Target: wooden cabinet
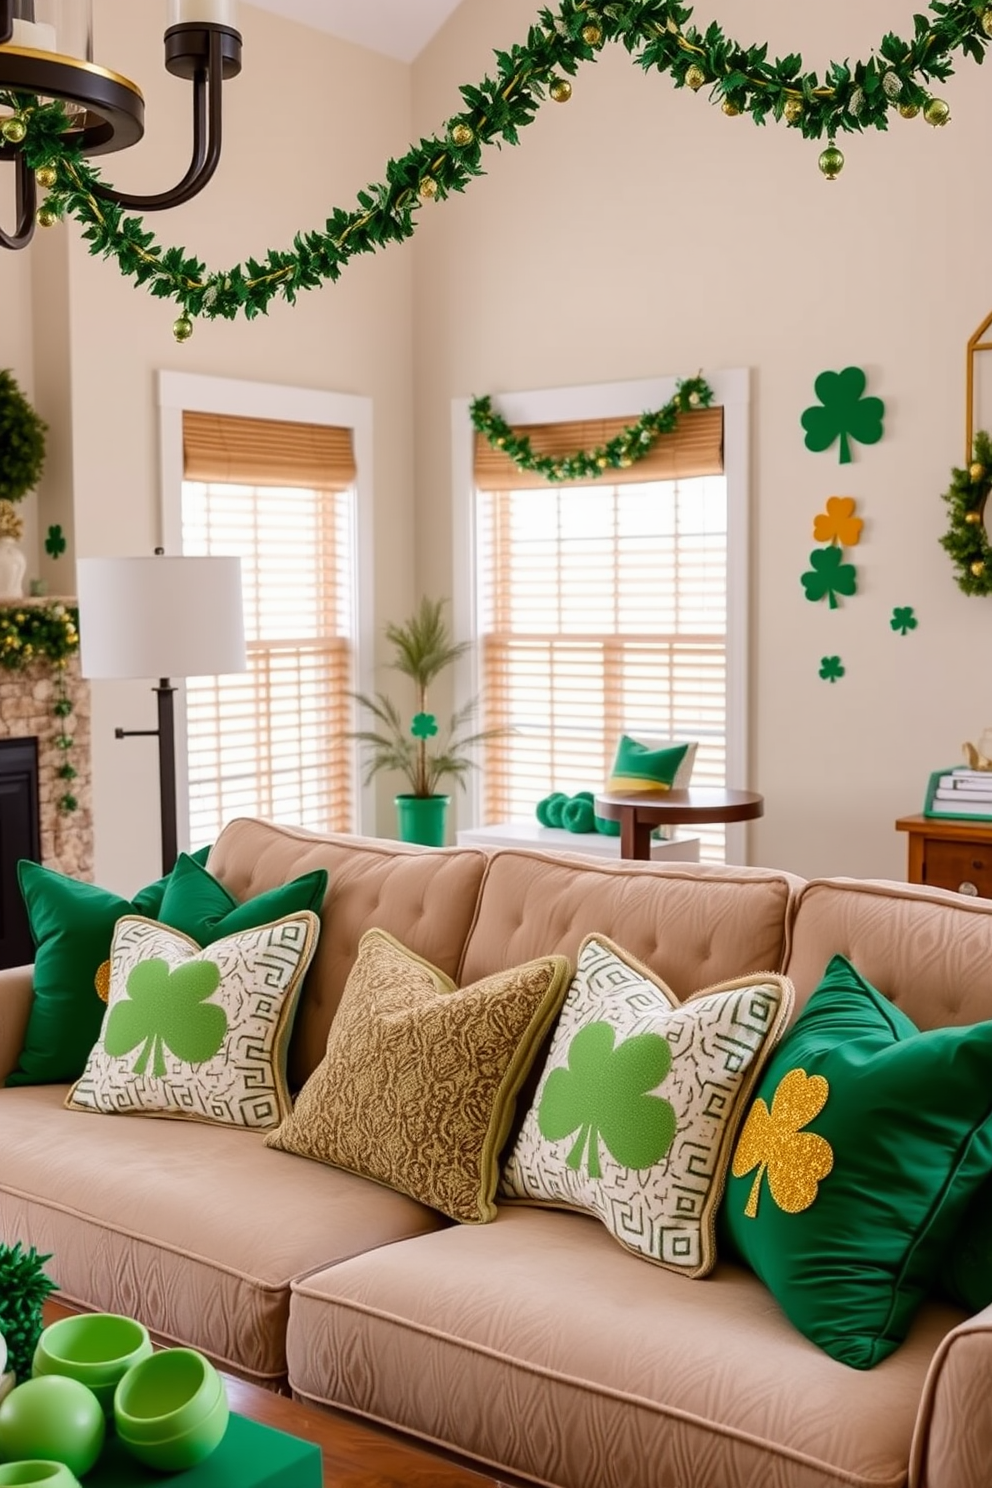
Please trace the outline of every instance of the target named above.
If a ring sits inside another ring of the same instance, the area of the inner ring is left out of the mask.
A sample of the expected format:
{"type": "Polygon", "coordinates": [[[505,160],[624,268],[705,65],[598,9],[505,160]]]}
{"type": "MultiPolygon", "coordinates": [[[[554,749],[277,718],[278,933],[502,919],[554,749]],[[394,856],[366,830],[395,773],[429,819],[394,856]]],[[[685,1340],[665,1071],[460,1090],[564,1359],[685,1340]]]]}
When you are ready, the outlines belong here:
{"type": "Polygon", "coordinates": [[[897,819],[895,827],[908,833],[908,881],[951,890],[967,895],[992,898],[992,822],[930,817],[914,815],[897,819]]]}

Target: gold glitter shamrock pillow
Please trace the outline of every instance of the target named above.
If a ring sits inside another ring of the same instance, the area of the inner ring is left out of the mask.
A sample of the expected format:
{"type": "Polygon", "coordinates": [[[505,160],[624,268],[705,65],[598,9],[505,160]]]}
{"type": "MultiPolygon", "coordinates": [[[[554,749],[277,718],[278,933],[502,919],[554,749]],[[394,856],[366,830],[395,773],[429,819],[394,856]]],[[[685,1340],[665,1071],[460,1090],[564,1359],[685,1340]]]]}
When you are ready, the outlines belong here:
{"type": "Polygon", "coordinates": [[[622,1245],[640,1256],[695,1278],[706,1274],[715,1262],[714,1223],[736,1129],[747,1098],[791,1011],[794,990],[787,978],[770,973],[745,976],[702,991],[682,1004],[657,976],[602,935],[591,935],[580,946],[577,968],[560,1016],[536,1094],[503,1171],[500,1198],[581,1210],[598,1217],[622,1245]]]}
{"type": "Polygon", "coordinates": [[[766,1284],[796,1327],[833,1357],[855,1368],[870,1368],[898,1347],[931,1284],[971,1197],[992,1168],[992,1022],[921,1031],[842,956],[835,956],[808,1004],[768,1064],[734,1150],[721,1217],[721,1233],[766,1284]]]}

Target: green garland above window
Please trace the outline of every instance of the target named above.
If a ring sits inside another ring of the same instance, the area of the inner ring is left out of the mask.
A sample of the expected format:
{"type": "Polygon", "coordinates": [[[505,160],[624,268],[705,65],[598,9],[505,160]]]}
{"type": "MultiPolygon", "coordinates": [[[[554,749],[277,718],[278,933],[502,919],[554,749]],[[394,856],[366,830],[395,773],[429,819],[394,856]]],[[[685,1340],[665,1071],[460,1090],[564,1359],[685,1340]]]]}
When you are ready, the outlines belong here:
{"type": "Polygon", "coordinates": [[[0,103],[16,111],[1,127],[6,140],[20,146],[48,196],[37,216],[46,227],[68,214],[80,221],[92,253],[115,258],[121,273],[182,308],[173,330],[180,342],[191,335],[193,317],[255,318],[278,295],[293,304],[300,292],[337,280],[350,259],[412,236],[419,206],[462,190],[481,173],[482,146],[516,143],[546,97],[563,104],[573,95],[570,78],[608,42],[621,44],[644,70],[668,74],[675,88],[702,91],[730,117],[748,114],[756,125],[772,120],[828,144],[819,157],[819,170],[833,181],[845,162],[834,141],[837,134],[888,128],[890,117],[923,118],[934,127],[948,123],[949,107],[929,90],[952,75],[957,52],[981,64],[992,33],[992,4],[987,0],[931,0],[932,17],[914,15],[911,39],[888,32],[865,61],[830,62],[823,80],[805,68],[799,52],[768,61],[768,44],[741,45],[714,22],[701,31],[691,23],[693,10],[677,0],[562,0],[556,10],[542,8],[524,43],[496,53],[497,75],[460,88],[463,106],[439,135],[427,138],[387,165],[384,179],[359,192],[357,208],[334,208],[322,229],[297,232],[291,250],[278,250],[215,273],[181,247],[163,248],[137,218],[115,203],[98,200],[91,189],[101,176],[64,138],[66,123],[62,105],[0,89],[0,103]]]}
{"type": "Polygon", "coordinates": [[[952,484],[943,499],[950,505],[950,528],[940,541],[958,568],[958,586],[968,595],[987,595],[992,593],[992,547],[985,524],[986,507],[992,484],[992,440],[986,432],[978,432],[974,437],[973,460],[969,468],[955,468],[952,472],[952,484]]]}
{"type": "Polygon", "coordinates": [[[535,455],[528,436],[515,434],[508,424],[492,410],[489,396],[476,399],[470,405],[470,415],[474,427],[489,443],[507,456],[519,469],[536,473],[551,482],[595,478],[611,469],[628,468],[642,460],[649,454],[659,436],[673,432],[680,414],[711,406],[714,397],[711,387],[700,377],[678,382],[676,394],[657,412],[648,412],[608,442],[589,451],[579,451],[559,457],[535,455]]]}
{"type": "Polygon", "coordinates": [[[60,603],[20,606],[4,604],[0,608],[0,666],[9,671],[22,671],[39,662],[51,663],[54,675],[54,697],[52,712],[59,723],[55,744],[61,758],[55,774],[62,783],[63,791],[57,802],[59,811],[66,815],[78,809],[78,801],[71,788],[78,773],[70,759],[74,741],[67,728],[67,721],[73,710],[66,683],[66,672],[69,660],[79,651],[78,610],[60,603]]]}

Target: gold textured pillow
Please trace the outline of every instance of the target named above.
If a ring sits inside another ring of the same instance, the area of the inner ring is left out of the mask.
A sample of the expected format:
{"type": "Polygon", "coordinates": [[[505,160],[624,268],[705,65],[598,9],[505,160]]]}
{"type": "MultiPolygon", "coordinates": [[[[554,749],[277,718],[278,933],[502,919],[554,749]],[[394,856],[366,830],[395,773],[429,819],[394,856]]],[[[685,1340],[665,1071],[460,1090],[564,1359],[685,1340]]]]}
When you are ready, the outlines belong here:
{"type": "Polygon", "coordinates": [[[572,971],[566,957],[552,955],[503,971],[459,990],[444,974],[381,930],[366,931],[329,1033],[325,1057],[304,1086],[290,1115],[265,1140],[266,1145],[355,1172],[398,1190],[463,1223],[486,1222],[494,1218],[499,1156],[510,1130],[516,1097],[543,1039],[560,1010],[572,971]]]}

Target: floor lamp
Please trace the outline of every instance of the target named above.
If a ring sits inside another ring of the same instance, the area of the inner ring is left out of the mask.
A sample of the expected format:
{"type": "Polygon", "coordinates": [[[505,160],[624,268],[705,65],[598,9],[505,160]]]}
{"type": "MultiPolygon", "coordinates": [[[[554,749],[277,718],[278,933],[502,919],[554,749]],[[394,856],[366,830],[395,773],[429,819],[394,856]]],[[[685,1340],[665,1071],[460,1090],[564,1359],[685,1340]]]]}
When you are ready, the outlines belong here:
{"type": "Polygon", "coordinates": [[[247,670],[239,557],[171,557],[158,550],[153,557],[90,558],[77,560],[81,674],[92,680],[157,678],[158,728],[139,730],[115,729],[116,738],[147,736],[158,737],[163,874],[172,871],[178,852],[174,696],[173,678],[224,674],[247,670]]]}

